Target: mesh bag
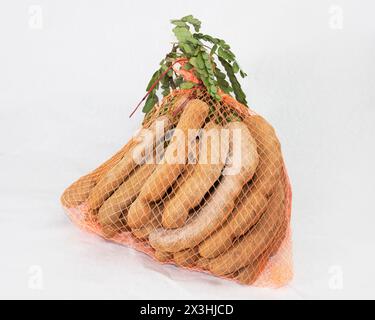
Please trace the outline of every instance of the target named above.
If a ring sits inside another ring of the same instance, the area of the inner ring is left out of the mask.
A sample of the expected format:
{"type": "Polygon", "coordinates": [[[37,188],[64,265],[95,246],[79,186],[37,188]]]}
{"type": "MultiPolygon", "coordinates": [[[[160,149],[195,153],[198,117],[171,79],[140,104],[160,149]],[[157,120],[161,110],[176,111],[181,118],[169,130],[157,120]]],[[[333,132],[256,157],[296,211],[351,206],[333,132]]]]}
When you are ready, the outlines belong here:
{"type": "Polygon", "coordinates": [[[187,90],[174,90],[159,103],[145,118],[141,128],[128,143],[111,158],[95,170],[79,179],[66,189],[61,198],[63,206],[69,216],[77,225],[106,239],[134,248],[147,254],[159,262],[171,264],[247,284],[258,286],[279,287],[288,283],[292,277],[292,256],[290,223],[291,201],[291,190],[278,139],[272,126],[263,118],[228,95],[221,93],[221,101],[214,100],[202,86],[187,90]]]}

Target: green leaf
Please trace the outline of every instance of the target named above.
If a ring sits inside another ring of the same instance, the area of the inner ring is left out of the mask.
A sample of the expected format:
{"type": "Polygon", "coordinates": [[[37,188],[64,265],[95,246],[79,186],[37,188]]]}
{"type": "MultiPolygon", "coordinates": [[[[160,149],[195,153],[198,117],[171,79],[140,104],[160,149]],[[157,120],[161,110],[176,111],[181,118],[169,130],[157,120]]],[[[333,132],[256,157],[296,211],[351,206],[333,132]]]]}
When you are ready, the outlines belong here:
{"type": "Polygon", "coordinates": [[[240,74],[242,78],[244,78],[248,75],[242,70],[240,70],[240,74]]]}
{"type": "Polygon", "coordinates": [[[189,63],[186,63],[183,67],[184,70],[191,70],[193,67],[193,65],[189,63]]]}
{"type": "Polygon", "coordinates": [[[180,87],[181,83],[185,82],[184,81],[184,79],[180,76],[176,78],[174,82],[176,87],[180,87]]]}
{"type": "Polygon", "coordinates": [[[223,90],[226,94],[229,94],[234,91],[233,90],[229,84],[224,78],[224,80],[222,79],[218,79],[217,85],[223,90]]]}
{"type": "Polygon", "coordinates": [[[201,69],[205,69],[205,64],[201,53],[199,54],[198,55],[196,60],[197,66],[197,68],[201,69]]]}
{"type": "Polygon", "coordinates": [[[225,79],[226,77],[226,75],[217,68],[215,70],[215,74],[217,78],[221,79],[225,79]]]}
{"type": "Polygon", "coordinates": [[[224,92],[228,94],[233,91],[229,84],[226,80],[226,75],[222,72],[221,71],[217,66],[215,69],[215,75],[217,79],[217,86],[221,88],[224,92]]]}
{"type": "Polygon", "coordinates": [[[189,63],[193,66],[197,68],[198,66],[197,57],[193,57],[189,59],[189,63]]]}
{"type": "Polygon", "coordinates": [[[240,70],[239,66],[236,61],[233,63],[233,64],[232,68],[234,73],[236,74],[240,70]]]}
{"type": "Polygon", "coordinates": [[[205,35],[201,33],[197,33],[199,34],[194,34],[194,36],[198,39],[200,39],[204,41],[209,42],[213,44],[219,44],[219,42],[220,40],[209,35],[205,35]]]}
{"type": "MultiPolygon", "coordinates": [[[[160,82],[161,82],[161,86],[162,92],[163,97],[167,96],[170,92],[170,78],[172,77],[167,74],[162,78],[160,82]]],[[[171,71],[170,69],[169,71],[171,71]]]]}
{"type": "Polygon", "coordinates": [[[180,84],[180,88],[183,89],[189,89],[193,88],[196,84],[197,83],[186,81],[188,82],[184,82],[180,84]]]}
{"type": "Polygon", "coordinates": [[[184,22],[180,20],[171,20],[171,23],[177,26],[182,27],[186,27],[188,28],[187,24],[184,22]]]}
{"type": "Polygon", "coordinates": [[[155,93],[150,93],[143,108],[143,112],[145,113],[149,113],[157,102],[158,102],[158,98],[155,93]]]}
{"type": "Polygon", "coordinates": [[[210,93],[216,94],[218,91],[216,86],[211,86],[210,91],[212,92],[210,93]]]}
{"type": "Polygon", "coordinates": [[[184,22],[190,23],[194,28],[195,32],[199,32],[201,25],[201,21],[193,17],[193,15],[190,15],[183,17],[181,20],[184,22]]]}
{"type": "Polygon", "coordinates": [[[180,44],[183,43],[190,42],[194,44],[197,44],[198,42],[192,35],[188,27],[184,27],[176,26],[173,30],[174,33],[176,37],[180,44]]]}
{"type": "Polygon", "coordinates": [[[246,96],[242,89],[240,84],[237,79],[233,71],[233,69],[231,65],[226,61],[220,57],[219,56],[219,60],[225,69],[231,83],[235,97],[239,102],[245,105],[247,105],[246,96]]]}
{"type": "Polygon", "coordinates": [[[152,76],[147,86],[146,91],[149,91],[152,86],[159,77],[160,77],[161,73],[160,69],[156,71],[152,76]]]}
{"type": "Polygon", "coordinates": [[[212,48],[211,47],[210,54],[211,56],[215,54],[218,47],[216,43],[212,48]]]}
{"type": "Polygon", "coordinates": [[[181,43],[180,46],[183,51],[184,52],[188,55],[191,55],[193,53],[194,49],[189,43],[181,43]]]}
{"type": "Polygon", "coordinates": [[[233,54],[229,51],[225,50],[221,47],[219,47],[218,52],[218,56],[223,59],[226,60],[230,61],[234,60],[234,58],[233,54]]]}
{"type": "Polygon", "coordinates": [[[230,47],[224,40],[220,39],[218,39],[219,44],[223,49],[228,50],[230,49],[230,47]]]}

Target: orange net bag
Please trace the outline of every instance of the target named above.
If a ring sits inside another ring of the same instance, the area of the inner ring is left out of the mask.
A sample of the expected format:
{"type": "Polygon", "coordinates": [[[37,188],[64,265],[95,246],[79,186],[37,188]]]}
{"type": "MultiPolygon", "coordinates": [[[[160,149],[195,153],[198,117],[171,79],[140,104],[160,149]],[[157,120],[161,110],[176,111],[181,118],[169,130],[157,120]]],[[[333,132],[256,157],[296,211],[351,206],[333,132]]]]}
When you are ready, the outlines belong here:
{"type": "Polygon", "coordinates": [[[273,128],[266,120],[228,95],[219,92],[222,98],[219,102],[212,98],[201,85],[188,90],[174,90],[168,95],[146,116],[141,129],[128,143],[111,158],[92,172],[82,177],[65,190],[61,199],[63,205],[70,218],[83,229],[93,232],[104,238],[142,251],[160,262],[174,264],[181,267],[208,273],[244,284],[273,287],[283,286],[292,279],[292,257],[290,224],[291,202],[291,188],[282,155],[279,141],[273,128]]]}
{"type": "Polygon", "coordinates": [[[192,16],[186,16],[179,20],[172,20],[178,43],[161,63],[148,85],[144,110],[147,114],[141,128],[128,143],[111,158],[92,172],[80,178],[65,190],[61,198],[62,203],[70,218],[83,229],[93,232],[106,239],[135,248],[161,262],[207,273],[244,284],[273,287],[284,286],[292,277],[292,257],[290,223],[291,205],[291,188],[282,155],[280,144],[273,127],[263,118],[245,106],[246,98],[236,77],[236,73],[246,76],[237,63],[229,45],[223,40],[199,33],[200,21],[192,16]],[[158,103],[157,92],[161,82],[164,98],[158,103]],[[224,67],[226,74],[219,70],[218,61],[224,67]],[[205,42],[212,43],[209,54],[205,42]],[[228,94],[234,92],[236,99],[228,94]],[[191,34],[191,25],[196,32],[191,34]]]}

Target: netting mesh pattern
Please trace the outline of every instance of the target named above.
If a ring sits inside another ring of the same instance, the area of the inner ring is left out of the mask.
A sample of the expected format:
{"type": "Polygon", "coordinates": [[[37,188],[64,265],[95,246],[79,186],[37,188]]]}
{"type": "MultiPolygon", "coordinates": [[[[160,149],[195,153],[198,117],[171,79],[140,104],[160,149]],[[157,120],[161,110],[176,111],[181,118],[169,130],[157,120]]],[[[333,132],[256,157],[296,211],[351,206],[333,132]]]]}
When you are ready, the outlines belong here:
{"type": "Polygon", "coordinates": [[[175,90],[147,115],[140,129],[129,142],[112,157],[92,172],[80,178],[65,190],[61,198],[63,206],[70,218],[82,228],[114,242],[130,246],[149,255],[160,262],[174,264],[181,267],[208,273],[244,284],[259,286],[279,287],[288,283],[293,276],[290,222],[291,204],[291,188],[282,155],[280,144],[273,127],[263,118],[239,103],[230,96],[223,94],[220,102],[213,100],[202,88],[187,90],[175,90]]]}

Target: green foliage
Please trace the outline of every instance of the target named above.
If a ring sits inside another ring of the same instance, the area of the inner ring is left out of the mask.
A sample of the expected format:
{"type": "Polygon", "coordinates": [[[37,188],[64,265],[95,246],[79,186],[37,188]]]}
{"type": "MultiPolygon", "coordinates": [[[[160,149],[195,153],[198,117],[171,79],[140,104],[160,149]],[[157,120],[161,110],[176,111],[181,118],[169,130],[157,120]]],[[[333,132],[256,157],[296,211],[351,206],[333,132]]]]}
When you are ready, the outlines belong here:
{"type": "Polygon", "coordinates": [[[170,21],[174,25],[173,32],[178,42],[173,45],[171,50],[160,63],[160,67],[152,76],[146,90],[152,89],[147,99],[143,111],[147,114],[158,101],[158,97],[157,93],[160,86],[162,96],[168,95],[170,91],[177,88],[182,89],[190,89],[198,85],[192,82],[186,81],[172,70],[172,65],[176,59],[185,58],[189,61],[183,67],[184,70],[191,70],[202,82],[207,91],[215,100],[220,101],[219,89],[228,94],[233,93],[237,100],[246,105],[246,97],[235,74],[240,73],[242,78],[248,75],[240,68],[235,56],[230,47],[224,40],[200,33],[201,22],[190,14],[180,19],[170,21]],[[221,71],[216,61],[219,61],[225,72],[221,71]],[[157,83],[153,88],[151,87],[156,81],[157,83]]]}
{"type": "Polygon", "coordinates": [[[247,105],[246,96],[241,87],[235,75],[235,73],[232,66],[225,60],[221,58],[219,58],[220,61],[226,71],[230,81],[236,99],[240,102],[245,105],[247,105]]]}
{"type": "Polygon", "coordinates": [[[193,88],[196,84],[197,83],[189,82],[184,82],[182,83],[181,83],[179,87],[182,89],[189,89],[193,88]]]}

